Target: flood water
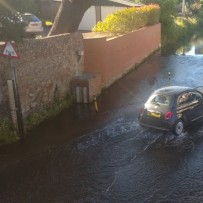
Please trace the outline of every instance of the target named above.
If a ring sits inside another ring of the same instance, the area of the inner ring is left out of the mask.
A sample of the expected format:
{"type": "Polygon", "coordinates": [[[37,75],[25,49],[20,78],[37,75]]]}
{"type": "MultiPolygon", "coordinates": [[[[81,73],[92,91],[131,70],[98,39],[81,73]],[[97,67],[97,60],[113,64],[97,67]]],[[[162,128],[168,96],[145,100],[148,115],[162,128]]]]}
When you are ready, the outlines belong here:
{"type": "Polygon", "coordinates": [[[177,49],[176,54],[179,55],[185,55],[200,56],[203,54],[203,39],[201,38],[195,38],[195,37],[191,39],[190,42],[183,46],[177,49]]]}
{"type": "Polygon", "coordinates": [[[1,163],[0,170],[0,202],[54,202],[93,203],[97,202],[108,203],[116,203],[127,202],[131,203],[148,202],[203,202],[203,121],[197,122],[178,137],[169,132],[163,132],[140,127],[136,120],[141,104],[146,101],[152,91],[162,86],[168,85],[203,86],[203,59],[201,55],[175,55],[163,57],[156,53],[134,71],[124,77],[103,93],[98,99],[99,113],[95,113],[93,104],[89,105],[77,105],[59,115],[56,119],[47,121],[32,132],[24,144],[18,144],[8,149],[0,149],[0,159],[1,163]]]}

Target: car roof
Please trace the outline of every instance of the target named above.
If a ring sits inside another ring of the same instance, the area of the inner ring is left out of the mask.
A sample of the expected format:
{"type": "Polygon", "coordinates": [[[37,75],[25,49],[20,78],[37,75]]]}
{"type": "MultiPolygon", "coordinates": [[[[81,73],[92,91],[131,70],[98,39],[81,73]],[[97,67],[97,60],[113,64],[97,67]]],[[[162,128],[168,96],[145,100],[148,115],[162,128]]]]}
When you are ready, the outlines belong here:
{"type": "Polygon", "coordinates": [[[182,92],[189,90],[194,90],[194,89],[190,87],[180,86],[165,86],[167,87],[163,87],[158,89],[154,91],[154,94],[162,94],[173,95],[177,95],[181,93],[182,92]]]}

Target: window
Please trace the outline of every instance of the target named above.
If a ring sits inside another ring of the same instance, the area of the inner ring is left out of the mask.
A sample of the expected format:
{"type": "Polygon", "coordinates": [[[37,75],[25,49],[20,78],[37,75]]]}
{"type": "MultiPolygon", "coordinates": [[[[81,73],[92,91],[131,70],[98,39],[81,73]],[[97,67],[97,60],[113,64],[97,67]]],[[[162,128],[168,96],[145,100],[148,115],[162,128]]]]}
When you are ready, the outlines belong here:
{"type": "Polygon", "coordinates": [[[162,105],[169,105],[171,102],[171,97],[170,97],[167,95],[153,95],[149,98],[148,103],[152,103],[162,105]]]}
{"type": "Polygon", "coordinates": [[[23,20],[29,22],[39,22],[40,21],[36,16],[32,15],[23,15],[23,20]]]}
{"type": "Polygon", "coordinates": [[[194,103],[198,102],[198,100],[202,99],[202,95],[200,93],[196,92],[189,92],[185,93],[179,96],[177,104],[179,105],[183,105],[189,103],[194,103]]]}
{"type": "Polygon", "coordinates": [[[202,99],[202,95],[201,94],[197,92],[193,92],[191,96],[192,96],[192,100],[194,101],[195,99],[196,101],[202,99]]]}
{"type": "Polygon", "coordinates": [[[189,102],[189,98],[190,98],[188,91],[187,93],[184,93],[179,96],[177,104],[179,105],[183,105],[189,102]]]}

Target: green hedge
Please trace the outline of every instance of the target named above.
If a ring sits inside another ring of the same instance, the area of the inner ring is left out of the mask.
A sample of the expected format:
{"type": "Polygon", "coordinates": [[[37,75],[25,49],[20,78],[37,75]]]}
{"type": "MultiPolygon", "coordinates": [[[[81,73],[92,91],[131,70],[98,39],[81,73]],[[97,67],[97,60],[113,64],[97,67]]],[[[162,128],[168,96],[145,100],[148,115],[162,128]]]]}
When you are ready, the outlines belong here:
{"type": "Polygon", "coordinates": [[[10,143],[18,140],[17,133],[15,129],[14,129],[12,125],[8,120],[0,119],[0,146],[1,144],[10,143]]]}
{"type": "Polygon", "coordinates": [[[92,31],[95,32],[101,32],[111,34],[113,35],[118,34],[122,34],[148,26],[156,24],[159,22],[160,12],[160,7],[157,5],[147,5],[138,8],[134,7],[121,10],[117,11],[112,14],[108,15],[102,22],[98,22],[93,28],[92,31]]]}

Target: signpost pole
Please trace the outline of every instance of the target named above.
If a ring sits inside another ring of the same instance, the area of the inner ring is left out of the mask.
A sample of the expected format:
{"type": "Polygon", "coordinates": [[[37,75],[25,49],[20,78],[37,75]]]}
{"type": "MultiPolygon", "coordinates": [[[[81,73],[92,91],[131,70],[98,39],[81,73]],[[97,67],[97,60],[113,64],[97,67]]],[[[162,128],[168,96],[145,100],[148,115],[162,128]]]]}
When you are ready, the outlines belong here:
{"type": "Polygon", "coordinates": [[[17,118],[17,125],[20,138],[22,141],[24,138],[24,127],[23,122],[22,111],[21,106],[20,99],[18,91],[17,81],[16,78],[17,78],[16,75],[16,71],[14,65],[12,68],[11,61],[11,56],[10,53],[8,57],[10,71],[11,69],[13,73],[13,80],[12,78],[13,84],[14,95],[15,101],[15,106],[17,118]]]}
{"type": "Polygon", "coordinates": [[[23,118],[21,105],[20,98],[18,90],[17,79],[15,67],[11,65],[11,58],[19,58],[19,57],[14,46],[11,41],[9,41],[5,43],[5,48],[4,46],[3,52],[1,55],[8,57],[8,62],[9,70],[11,70],[12,74],[12,79],[13,91],[15,107],[16,114],[17,120],[17,124],[18,132],[20,136],[20,139],[23,140],[24,138],[24,132],[25,134],[24,127],[23,118]]]}

